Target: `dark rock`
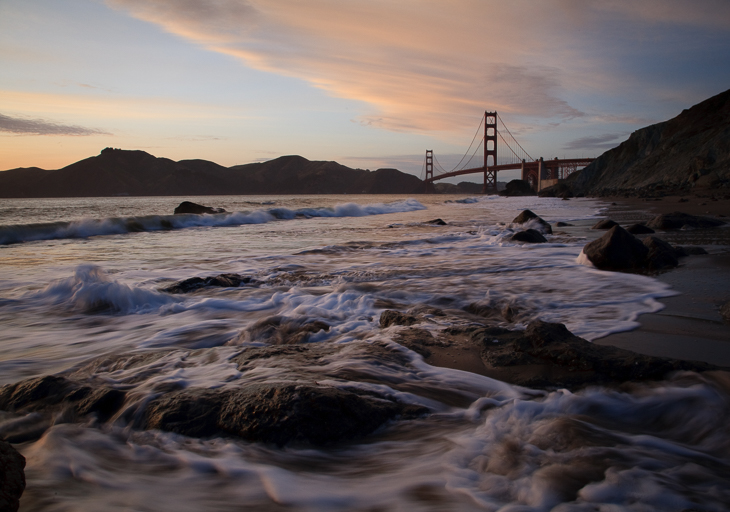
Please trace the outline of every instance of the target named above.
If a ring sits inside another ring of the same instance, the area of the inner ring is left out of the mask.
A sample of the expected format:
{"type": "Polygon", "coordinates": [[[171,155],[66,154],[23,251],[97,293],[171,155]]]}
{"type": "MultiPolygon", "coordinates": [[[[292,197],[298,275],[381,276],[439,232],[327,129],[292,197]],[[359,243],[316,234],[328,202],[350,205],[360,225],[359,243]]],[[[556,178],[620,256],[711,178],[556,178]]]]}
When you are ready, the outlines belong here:
{"type": "Polygon", "coordinates": [[[426,408],[402,404],[384,396],[376,396],[357,391],[348,391],[332,387],[287,383],[254,384],[238,390],[207,390],[193,389],[167,394],[149,403],[146,412],[146,427],[158,429],[195,437],[205,437],[225,434],[238,436],[245,440],[270,443],[282,446],[293,442],[323,445],[359,438],[371,433],[388,421],[400,417],[414,417],[428,413],[426,408]]]}
{"type": "Polygon", "coordinates": [[[617,224],[602,236],[584,246],[583,252],[593,265],[600,269],[613,270],[624,270],[639,269],[644,266],[649,250],[644,244],[617,224]]]}
{"type": "Polygon", "coordinates": [[[419,322],[419,319],[414,316],[405,314],[394,310],[386,310],[381,314],[380,321],[380,326],[384,328],[395,325],[409,326],[419,322]]]}
{"type": "Polygon", "coordinates": [[[426,224],[443,226],[448,224],[446,222],[439,218],[438,218],[436,219],[435,219],[428,221],[425,222],[426,224]]]}
{"type": "Polygon", "coordinates": [[[530,210],[524,210],[514,219],[513,219],[512,223],[517,224],[524,224],[532,221],[536,223],[540,226],[542,231],[547,234],[552,234],[552,230],[550,224],[530,210]]]}
{"type": "Polygon", "coordinates": [[[647,254],[646,267],[652,270],[657,270],[667,268],[673,268],[679,265],[678,253],[671,245],[664,241],[653,236],[649,236],[642,241],[645,246],[649,249],[649,253],[647,254]]]}
{"type": "Polygon", "coordinates": [[[40,408],[57,404],[63,401],[70,392],[75,390],[79,387],[67,379],[56,376],[44,376],[42,377],[34,378],[7,385],[0,389],[0,409],[5,410],[12,411],[35,405],[41,403],[40,408]]]}
{"type": "Polygon", "coordinates": [[[567,183],[562,181],[555,185],[545,188],[539,191],[538,194],[539,197],[556,197],[561,199],[566,200],[574,196],[571,186],[567,183]]]}
{"type": "Polygon", "coordinates": [[[424,329],[414,328],[410,328],[399,331],[398,333],[392,340],[427,358],[432,354],[428,347],[430,346],[441,345],[441,343],[436,340],[430,332],[424,329]]]}
{"type": "Polygon", "coordinates": [[[227,211],[222,208],[217,208],[205,206],[195,203],[188,201],[183,201],[179,206],[174,209],[174,214],[213,214],[224,213],[227,211]]]}
{"type": "Polygon", "coordinates": [[[703,371],[723,369],[706,363],[646,356],[613,347],[594,344],[574,335],[562,324],[549,323],[538,320],[530,323],[525,331],[509,331],[498,328],[485,328],[474,332],[472,337],[482,344],[482,357],[486,365],[498,372],[501,368],[500,378],[510,383],[530,387],[578,389],[587,385],[620,383],[628,381],[661,380],[671,373],[678,371],[703,371]]]}
{"type": "Polygon", "coordinates": [[[193,277],[173,284],[160,290],[167,293],[188,293],[206,287],[238,287],[244,284],[250,284],[255,281],[252,278],[233,273],[228,273],[215,276],[210,276],[205,278],[197,277],[193,277]]]}
{"type": "Polygon", "coordinates": [[[547,242],[546,238],[538,231],[534,229],[523,230],[512,235],[509,240],[513,241],[529,243],[543,243],[547,242]]]}
{"type": "Polygon", "coordinates": [[[651,234],[656,232],[654,230],[642,224],[637,224],[630,225],[626,230],[633,235],[642,234],[651,234]]]}
{"type": "Polygon", "coordinates": [[[499,195],[508,197],[527,196],[535,196],[536,192],[532,188],[528,182],[520,179],[515,179],[507,183],[504,190],[500,191],[499,195]]]}
{"type": "Polygon", "coordinates": [[[618,223],[610,219],[604,219],[595,224],[591,229],[595,229],[606,230],[610,229],[615,226],[619,224],[618,223]]]}
{"type": "Polygon", "coordinates": [[[662,214],[657,216],[646,224],[647,226],[654,229],[669,230],[676,230],[684,228],[705,228],[716,227],[726,224],[721,220],[708,217],[696,216],[680,212],[674,212],[669,214],[662,214]]]}
{"type": "Polygon", "coordinates": [[[566,227],[573,226],[573,224],[568,223],[560,221],[555,224],[556,227],[566,227]]]}
{"type": "Polygon", "coordinates": [[[8,443],[4,441],[0,441],[0,511],[6,512],[17,512],[19,508],[19,500],[26,487],[24,469],[26,461],[24,457],[8,443]]]}

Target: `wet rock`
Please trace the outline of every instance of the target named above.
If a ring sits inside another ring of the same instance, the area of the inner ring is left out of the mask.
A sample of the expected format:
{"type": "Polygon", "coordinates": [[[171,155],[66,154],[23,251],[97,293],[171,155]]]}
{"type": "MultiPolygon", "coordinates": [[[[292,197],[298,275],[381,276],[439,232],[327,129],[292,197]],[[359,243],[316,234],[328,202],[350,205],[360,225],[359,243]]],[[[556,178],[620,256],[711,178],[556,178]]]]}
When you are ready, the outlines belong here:
{"type": "Polygon", "coordinates": [[[669,230],[676,230],[686,228],[705,228],[716,227],[726,224],[721,220],[709,217],[700,216],[696,216],[680,212],[674,212],[672,213],[659,215],[647,223],[647,226],[654,229],[669,230]]]}
{"type": "Polygon", "coordinates": [[[533,196],[537,195],[528,182],[520,179],[514,179],[507,183],[504,190],[500,191],[499,195],[508,197],[529,196],[533,196]]]}
{"type": "Polygon", "coordinates": [[[29,379],[0,388],[0,409],[10,411],[49,411],[65,408],[72,410],[79,415],[95,414],[103,420],[114,414],[123,405],[126,395],[123,391],[105,387],[93,388],[63,377],[53,375],[29,379]]]}
{"type": "Polygon", "coordinates": [[[723,369],[706,363],[647,356],[614,347],[593,344],[572,334],[563,324],[551,323],[538,320],[530,323],[525,331],[511,331],[499,328],[485,328],[475,331],[472,336],[482,345],[482,357],[485,363],[501,380],[518,385],[555,389],[563,387],[574,389],[596,384],[606,385],[631,381],[660,380],[675,371],[705,371],[723,369]]]}
{"type": "Polygon", "coordinates": [[[593,265],[600,269],[613,270],[623,270],[640,269],[644,267],[649,250],[644,244],[617,224],[602,236],[584,246],[583,252],[593,265]]]}
{"type": "Polygon", "coordinates": [[[410,349],[427,359],[432,353],[428,347],[431,346],[441,345],[441,342],[437,341],[430,332],[424,329],[416,328],[410,328],[399,331],[392,340],[410,349]]]}
{"type": "Polygon", "coordinates": [[[673,268],[679,265],[679,255],[675,248],[666,242],[653,236],[649,236],[642,241],[645,246],[649,249],[646,260],[646,267],[652,270],[657,270],[667,268],[673,268]]]}
{"type": "Polygon", "coordinates": [[[642,224],[637,223],[630,226],[626,228],[627,232],[628,232],[634,235],[643,234],[652,234],[656,232],[654,230],[642,224]]]}
{"type": "Polygon", "coordinates": [[[402,404],[386,397],[316,385],[288,383],[254,384],[238,390],[205,390],[193,389],[167,394],[149,403],[146,412],[146,427],[158,429],[195,437],[203,437],[228,434],[250,441],[270,443],[282,446],[292,443],[307,443],[320,446],[362,437],[371,433],[388,421],[401,417],[415,417],[428,413],[426,408],[402,404]]]}
{"type": "Polygon", "coordinates": [[[591,229],[606,230],[610,229],[615,226],[619,224],[618,223],[610,219],[604,219],[595,224],[591,229]]]}
{"type": "Polygon", "coordinates": [[[409,326],[419,322],[418,318],[414,316],[405,314],[394,310],[386,310],[381,314],[380,323],[381,328],[385,328],[394,325],[409,326]]]}
{"type": "Polygon", "coordinates": [[[273,345],[284,345],[306,343],[312,335],[322,331],[326,332],[330,330],[330,326],[324,322],[315,320],[303,319],[295,319],[279,316],[273,316],[261,320],[256,323],[239,336],[239,339],[244,339],[247,341],[263,341],[273,345]]]}
{"type": "Polygon", "coordinates": [[[428,221],[426,221],[425,224],[433,225],[437,225],[442,226],[447,225],[447,223],[441,219],[439,218],[428,221]]]}
{"type": "Polygon", "coordinates": [[[232,273],[228,273],[215,276],[210,276],[205,278],[195,277],[180,281],[161,289],[163,292],[176,294],[179,293],[188,293],[206,287],[238,287],[244,284],[250,284],[254,282],[252,278],[238,274],[232,273]]]}
{"type": "Polygon", "coordinates": [[[552,234],[552,230],[550,224],[530,210],[529,209],[522,212],[514,219],[513,219],[512,223],[517,224],[525,224],[532,221],[539,225],[542,231],[548,234],[552,234]]]}
{"type": "Polygon", "coordinates": [[[188,201],[183,201],[179,206],[174,209],[174,214],[211,214],[224,213],[227,211],[225,209],[205,206],[195,203],[188,201]]]}
{"type": "Polygon", "coordinates": [[[528,229],[523,231],[518,232],[512,235],[509,240],[512,241],[530,243],[543,243],[547,242],[546,238],[538,231],[534,229],[528,229]]]}
{"type": "Polygon", "coordinates": [[[573,226],[573,224],[568,223],[560,221],[555,224],[556,227],[566,227],[573,226]]]}
{"type": "Polygon", "coordinates": [[[25,464],[25,458],[7,442],[0,441],[0,511],[17,512],[19,508],[19,500],[26,487],[24,470],[25,464]]]}

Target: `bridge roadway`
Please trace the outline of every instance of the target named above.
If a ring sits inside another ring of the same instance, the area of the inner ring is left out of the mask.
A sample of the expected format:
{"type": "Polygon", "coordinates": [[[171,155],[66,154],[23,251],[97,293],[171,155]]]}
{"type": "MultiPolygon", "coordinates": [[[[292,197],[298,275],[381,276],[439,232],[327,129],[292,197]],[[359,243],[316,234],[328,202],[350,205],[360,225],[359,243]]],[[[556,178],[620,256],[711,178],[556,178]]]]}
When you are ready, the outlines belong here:
{"type": "MultiPolygon", "coordinates": [[[[437,175],[430,179],[425,180],[428,184],[437,180],[451,177],[469,174],[489,172],[494,172],[506,170],[515,170],[519,169],[523,170],[523,175],[537,173],[541,162],[539,159],[535,161],[496,165],[487,167],[469,168],[437,175]]],[[[558,177],[557,171],[561,168],[576,168],[586,166],[593,162],[594,158],[564,159],[559,159],[555,159],[542,161],[543,168],[549,171],[555,170],[555,177],[558,177]]]]}

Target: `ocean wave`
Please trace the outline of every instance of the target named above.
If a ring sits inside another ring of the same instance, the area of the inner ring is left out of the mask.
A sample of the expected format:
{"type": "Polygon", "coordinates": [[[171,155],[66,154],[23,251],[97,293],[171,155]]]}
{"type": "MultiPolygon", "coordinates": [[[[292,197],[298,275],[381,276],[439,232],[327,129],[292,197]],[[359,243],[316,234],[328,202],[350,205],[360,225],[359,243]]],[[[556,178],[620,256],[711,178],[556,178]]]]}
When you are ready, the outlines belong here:
{"type": "Polygon", "coordinates": [[[76,269],[72,277],[53,281],[46,288],[35,294],[35,298],[42,301],[49,301],[58,306],[85,313],[118,313],[125,314],[144,313],[158,311],[162,306],[175,302],[176,299],[166,294],[121,283],[110,278],[104,270],[94,265],[80,265],[76,269]]]}
{"type": "Polygon", "coordinates": [[[97,219],[84,219],[66,222],[24,224],[0,226],[0,245],[4,245],[41,240],[84,238],[102,235],[119,235],[128,233],[183,229],[194,227],[221,227],[251,224],[261,224],[277,220],[289,220],[299,218],[338,217],[360,217],[385,214],[400,213],[427,209],[424,205],[413,199],[402,201],[364,205],[353,203],[340,204],[330,208],[302,208],[298,209],[276,208],[215,214],[151,215],[147,216],[117,217],[97,219]]]}

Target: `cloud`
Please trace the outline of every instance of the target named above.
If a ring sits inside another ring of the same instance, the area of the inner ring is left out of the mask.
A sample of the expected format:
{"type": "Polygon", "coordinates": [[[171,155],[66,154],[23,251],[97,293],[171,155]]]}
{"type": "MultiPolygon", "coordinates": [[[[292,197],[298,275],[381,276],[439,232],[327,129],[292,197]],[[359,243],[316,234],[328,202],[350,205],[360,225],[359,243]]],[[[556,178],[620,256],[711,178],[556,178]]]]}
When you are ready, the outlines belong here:
{"type": "Polygon", "coordinates": [[[111,135],[110,133],[96,129],[73,125],[67,125],[50,122],[42,119],[29,119],[12,117],[0,114],[0,132],[5,132],[20,135],[54,135],[77,136],[104,135],[111,135]]]}
{"type": "Polygon", "coordinates": [[[620,143],[616,142],[620,139],[625,139],[627,135],[624,133],[611,133],[599,136],[587,136],[576,139],[563,146],[563,149],[570,150],[606,150],[614,148],[620,143]]]}
{"type": "Polygon", "coordinates": [[[355,122],[392,131],[452,136],[456,142],[468,134],[485,109],[510,114],[515,133],[530,123],[552,126],[586,115],[570,98],[586,99],[597,93],[638,85],[623,66],[622,55],[637,48],[632,42],[648,36],[667,38],[678,25],[713,29],[730,28],[730,4],[725,0],[545,0],[537,3],[531,0],[398,0],[370,0],[366,2],[331,0],[106,0],[107,4],[215,52],[233,56],[252,68],[300,79],[336,97],[360,101],[364,105],[355,122]]]}
{"type": "Polygon", "coordinates": [[[583,114],[563,97],[564,84],[571,76],[557,58],[535,61],[534,54],[546,46],[539,30],[524,30],[525,26],[540,27],[542,23],[531,23],[530,18],[543,21],[550,11],[529,2],[510,7],[490,0],[420,1],[415,0],[354,2],[327,0],[236,1],[232,0],[106,0],[109,6],[128,11],[132,16],[156,24],[165,30],[214,51],[238,58],[253,68],[301,79],[335,97],[357,100],[369,106],[355,119],[360,123],[393,131],[462,133],[472,130],[473,121],[486,109],[544,118],[570,119],[583,114]]]}

